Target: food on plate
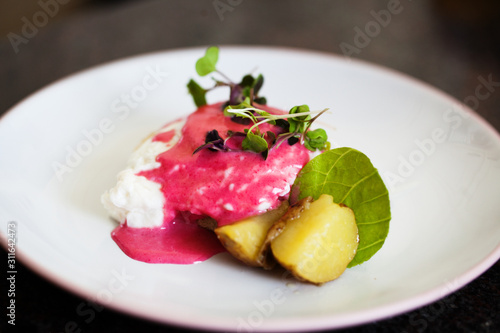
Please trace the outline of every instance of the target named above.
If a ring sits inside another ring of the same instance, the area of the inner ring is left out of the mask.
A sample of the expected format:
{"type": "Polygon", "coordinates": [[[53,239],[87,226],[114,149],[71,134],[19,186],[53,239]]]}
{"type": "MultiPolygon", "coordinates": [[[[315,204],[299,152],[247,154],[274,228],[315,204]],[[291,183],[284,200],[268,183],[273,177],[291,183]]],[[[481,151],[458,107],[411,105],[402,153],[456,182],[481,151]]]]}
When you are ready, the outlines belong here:
{"type": "Polygon", "coordinates": [[[300,172],[292,188],[291,200],[295,202],[309,196],[316,200],[323,194],[331,195],[336,203],[345,205],[354,211],[359,234],[359,243],[356,255],[353,260],[349,263],[348,267],[353,267],[370,259],[382,246],[388,234],[391,217],[389,194],[387,189],[377,170],[366,155],[356,149],[345,147],[328,150],[311,160],[300,172]]]}
{"type": "Polygon", "coordinates": [[[291,208],[289,213],[282,217],[273,229],[275,231],[270,244],[274,257],[283,267],[287,269],[298,279],[317,284],[321,284],[335,279],[343,273],[355,255],[358,245],[358,231],[353,211],[345,205],[334,203],[332,195],[322,194],[318,199],[313,201],[311,197],[307,197],[301,200],[291,208]]]}
{"type": "Polygon", "coordinates": [[[263,267],[270,270],[274,265],[274,261],[267,254],[267,250],[264,246],[268,232],[272,225],[282,217],[288,210],[289,206],[288,201],[284,201],[278,208],[259,215],[249,217],[231,224],[216,228],[214,231],[221,242],[231,255],[250,266],[263,267]]]}
{"type": "Polygon", "coordinates": [[[196,71],[201,77],[215,72],[224,79],[216,79],[213,88],[204,88],[191,79],[187,87],[198,109],[190,115],[174,120],[150,135],[133,153],[126,169],[118,174],[117,184],[102,195],[102,201],[110,216],[121,223],[112,233],[113,239],[127,255],[137,260],[153,263],[190,264],[203,261],[218,253],[226,251],[245,264],[270,269],[278,262],[300,280],[320,284],[337,278],[345,269],[368,260],[382,245],[387,235],[390,216],[388,193],[377,171],[365,155],[351,148],[330,149],[327,134],[322,128],[312,129],[311,124],[328,109],[311,111],[307,105],[294,106],[287,112],[268,106],[267,101],[260,93],[264,80],[263,76],[247,75],[237,84],[216,69],[219,51],[218,47],[210,47],[196,63],[196,71]],[[229,100],[209,105],[205,95],[218,87],[229,87],[229,100]],[[311,271],[305,258],[325,256],[321,249],[329,249],[324,261],[311,271]]]}

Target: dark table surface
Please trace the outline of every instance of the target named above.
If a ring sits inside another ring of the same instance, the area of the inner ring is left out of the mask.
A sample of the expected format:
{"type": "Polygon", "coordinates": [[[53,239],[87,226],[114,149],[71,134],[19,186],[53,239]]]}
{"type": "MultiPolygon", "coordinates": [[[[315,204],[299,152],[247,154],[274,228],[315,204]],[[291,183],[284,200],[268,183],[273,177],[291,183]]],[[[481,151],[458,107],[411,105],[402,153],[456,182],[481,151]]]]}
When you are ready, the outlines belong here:
{"type": "MultiPolygon", "coordinates": [[[[196,46],[217,45],[263,45],[296,47],[341,54],[385,66],[407,74],[438,88],[461,101],[474,94],[481,76],[497,83],[490,95],[471,107],[500,131],[500,91],[495,91],[500,81],[500,7],[496,1],[397,0],[385,1],[372,0],[264,1],[223,0],[217,1],[186,0],[180,1],[113,1],[104,6],[91,8],[64,18],[49,17],[48,22],[40,21],[36,30],[16,31],[22,39],[5,36],[0,40],[0,115],[25,97],[55,80],[91,66],[128,56],[154,51],[196,46]],[[358,29],[365,29],[381,10],[392,10],[391,15],[369,39],[362,40],[356,37],[358,29]]],[[[406,314],[340,331],[347,332],[500,332],[500,261],[468,285],[441,300],[406,314]]],[[[16,301],[17,305],[16,328],[24,332],[142,332],[187,331],[182,329],[145,321],[105,309],[88,323],[74,313],[82,300],[38,276],[20,264],[18,268],[16,301]]],[[[5,309],[6,283],[2,277],[2,309],[5,309]]],[[[0,331],[7,330],[6,316],[2,315],[0,331]]],[[[60,0],[56,5],[63,6],[66,1],[60,0]]],[[[5,258],[7,253],[2,249],[1,255],[5,258]]]]}

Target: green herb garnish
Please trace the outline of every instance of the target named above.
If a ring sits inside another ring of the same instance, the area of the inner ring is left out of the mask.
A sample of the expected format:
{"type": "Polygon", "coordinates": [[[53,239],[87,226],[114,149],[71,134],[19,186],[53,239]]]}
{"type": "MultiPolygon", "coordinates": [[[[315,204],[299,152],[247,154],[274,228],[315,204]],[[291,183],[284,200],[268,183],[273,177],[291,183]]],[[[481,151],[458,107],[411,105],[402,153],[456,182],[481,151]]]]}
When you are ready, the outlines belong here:
{"type": "Polygon", "coordinates": [[[207,91],[200,86],[195,81],[191,79],[188,83],[187,85],[189,92],[192,96],[195,103],[197,107],[200,107],[207,104],[205,95],[207,91]]]}
{"type": "Polygon", "coordinates": [[[242,143],[242,146],[243,150],[248,150],[253,151],[258,153],[262,153],[268,149],[268,144],[264,137],[257,134],[254,134],[250,131],[249,130],[245,138],[242,143]]]}
{"type": "Polygon", "coordinates": [[[326,151],[313,159],[305,165],[298,175],[292,188],[291,197],[296,201],[309,196],[316,200],[323,194],[330,194],[336,203],[344,204],[354,211],[359,234],[359,244],[355,257],[347,267],[356,266],[371,258],[383,245],[387,236],[391,217],[389,196],[388,191],[379,174],[367,156],[353,148],[339,148],[331,150],[326,131],[322,129],[310,130],[311,124],[328,109],[312,112],[306,104],[292,107],[287,115],[273,115],[259,107],[268,103],[264,97],[258,96],[264,81],[262,74],[257,76],[247,75],[238,83],[233,82],[216,69],[219,53],[218,47],[209,47],[202,58],[196,62],[196,71],[201,77],[215,72],[225,80],[214,80],[215,84],[212,88],[204,89],[193,80],[188,82],[188,89],[198,107],[206,105],[206,94],[213,89],[222,86],[227,86],[231,89],[229,99],[224,105],[223,113],[233,121],[250,127],[241,132],[228,131],[226,140],[222,138],[216,130],[209,131],[206,136],[205,143],[196,149],[194,153],[204,149],[213,151],[226,152],[247,150],[259,153],[266,159],[270,150],[286,142],[291,145],[299,142],[312,151],[326,151]],[[236,136],[243,137],[241,149],[229,148],[225,141],[236,136]],[[280,127],[279,135],[269,131],[263,131],[259,126],[267,123],[280,127]]]}
{"type": "Polygon", "coordinates": [[[312,159],[300,172],[296,179],[292,188],[293,195],[297,195],[296,201],[311,195],[316,200],[322,194],[329,194],[334,198],[334,202],[344,204],[353,210],[358,228],[359,236],[359,244],[356,255],[348,267],[353,267],[371,258],[382,246],[387,236],[391,217],[389,195],[388,191],[379,174],[367,156],[353,148],[337,148],[328,151],[312,159]]]}
{"type": "Polygon", "coordinates": [[[215,71],[216,71],[216,65],[218,61],[219,51],[218,47],[212,46],[207,49],[205,55],[196,61],[196,69],[197,73],[201,76],[205,76],[215,71]]]}
{"type": "MultiPolygon", "coordinates": [[[[270,114],[263,110],[250,106],[247,100],[237,106],[229,106],[225,108],[224,113],[228,115],[250,119],[254,123],[248,130],[247,135],[251,133],[256,135],[260,135],[260,130],[258,126],[265,123],[270,123],[276,125],[278,120],[288,120],[289,126],[286,132],[278,135],[274,145],[279,145],[284,141],[292,138],[296,138],[299,140],[292,140],[293,144],[299,141],[305,145],[308,149],[312,151],[329,149],[329,144],[326,133],[322,128],[314,131],[307,131],[315,119],[328,110],[326,109],[319,111],[309,111],[309,108],[306,104],[299,107],[294,107],[290,110],[289,114],[277,115],[270,114]],[[317,114],[314,118],[310,118],[312,114],[317,114]]],[[[247,150],[252,150],[258,152],[262,152],[248,148],[247,150]]],[[[265,148],[270,150],[270,147],[265,148]]]]}
{"type": "Polygon", "coordinates": [[[195,66],[197,74],[203,77],[212,73],[216,73],[224,79],[222,80],[214,79],[215,83],[213,87],[209,88],[203,88],[195,81],[192,78],[187,85],[189,93],[191,94],[197,107],[200,107],[207,104],[205,95],[210,91],[218,87],[225,86],[230,87],[230,97],[227,105],[236,105],[242,103],[246,97],[250,99],[252,103],[265,104],[267,103],[266,98],[258,95],[264,81],[263,76],[259,74],[255,79],[252,75],[245,75],[240,83],[234,83],[220,71],[216,67],[219,56],[219,47],[212,46],[207,49],[204,56],[198,59],[195,66]]]}
{"type": "MultiPolygon", "coordinates": [[[[218,73],[224,80],[214,79],[215,85],[211,88],[205,89],[192,79],[187,84],[188,90],[198,108],[207,104],[206,94],[213,89],[227,85],[230,89],[229,101],[225,103],[224,114],[237,123],[248,125],[252,124],[250,128],[242,132],[228,134],[228,138],[235,135],[245,136],[242,145],[242,150],[252,151],[261,154],[266,159],[270,150],[286,141],[291,145],[299,142],[311,151],[326,150],[330,148],[326,132],[321,129],[309,131],[311,125],[317,117],[324,113],[327,109],[312,112],[307,105],[294,106],[286,115],[273,115],[256,106],[267,104],[266,98],[259,95],[264,82],[264,77],[260,74],[255,77],[251,75],[245,75],[239,83],[234,83],[216,68],[219,56],[219,48],[212,46],[207,49],[204,56],[198,59],[195,66],[197,73],[201,76],[205,76],[211,73],[218,73]],[[273,132],[268,131],[263,133],[258,126],[266,123],[282,127],[282,133],[276,136],[273,132]]],[[[229,149],[220,136],[216,140],[212,140],[213,133],[208,133],[204,144],[196,149],[194,153],[206,148],[211,150],[224,151],[235,151],[235,149],[229,149]]]]}

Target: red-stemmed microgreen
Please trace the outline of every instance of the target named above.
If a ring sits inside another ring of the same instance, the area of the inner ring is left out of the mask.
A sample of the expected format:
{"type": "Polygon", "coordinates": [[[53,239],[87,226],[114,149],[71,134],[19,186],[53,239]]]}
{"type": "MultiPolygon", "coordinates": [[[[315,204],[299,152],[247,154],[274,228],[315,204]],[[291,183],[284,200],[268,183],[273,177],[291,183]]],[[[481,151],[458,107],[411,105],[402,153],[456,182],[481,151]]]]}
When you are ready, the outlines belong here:
{"type": "Polygon", "coordinates": [[[323,129],[309,130],[312,123],[322,114],[328,110],[310,111],[308,105],[301,105],[293,107],[288,114],[272,114],[255,106],[268,104],[266,99],[258,95],[264,81],[262,74],[255,77],[246,74],[239,83],[234,83],[225,75],[216,68],[219,56],[219,47],[212,46],[207,49],[204,56],[198,59],[195,66],[197,74],[203,77],[214,72],[222,77],[225,81],[213,78],[215,83],[213,87],[207,89],[202,87],[192,79],[187,84],[188,90],[198,108],[206,104],[206,94],[217,87],[226,86],[230,88],[229,100],[224,104],[224,114],[237,123],[251,126],[242,132],[228,132],[225,141],[216,130],[208,131],[204,143],[193,152],[196,153],[203,149],[226,152],[240,150],[233,148],[229,148],[226,143],[229,138],[236,136],[244,137],[241,146],[241,150],[251,151],[262,154],[265,160],[271,149],[279,147],[285,140],[291,145],[299,142],[311,151],[331,149],[326,133],[323,129]],[[262,132],[259,126],[267,123],[281,127],[281,133],[276,136],[274,132],[270,131],[262,132]]]}
{"type": "MultiPolygon", "coordinates": [[[[322,129],[318,129],[313,131],[308,131],[311,125],[317,118],[329,109],[325,109],[318,111],[310,111],[308,106],[304,105],[293,107],[288,114],[271,114],[263,110],[249,106],[245,101],[246,107],[241,108],[229,106],[224,109],[225,114],[232,114],[241,117],[250,119],[254,124],[248,129],[248,133],[260,135],[261,132],[259,126],[266,123],[270,123],[276,126],[276,121],[284,119],[288,120],[289,127],[287,131],[278,135],[275,141],[278,145],[285,140],[295,137],[311,151],[329,149],[329,145],[326,132],[322,129]],[[313,118],[310,117],[315,114],[313,118]]],[[[293,144],[298,141],[292,140],[293,144]]]]}
{"type": "Polygon", "coordinates": [[[218,60],[219,51],[218,47],[212,46],[207,49],[204,56],[198,59],[195,66],[197,74],[203,77],[209,74],[214,73],[220,76],[223,80],[212,78],[214,81],[214,86],[209,88],[202,88],[197,82],[192,79],[188,82],[187,87],[189,92],[192,96],[197,108],[207,104],[206,95],[209,91],[219,87],[226,86],[230,88],[230,93],[227,105],[236,105],[242,103],[246,98],[250,98],[251,103],[256,102],[256,103],[265,105],[267,101],[265,97],[259,96],[259,92],[263,84],[264,80],[263,76],[259,75],[255,77],[249,74],[244,76],[242,80],[237,84],[230,79],[222,72],[216,68],[218,60]]]}

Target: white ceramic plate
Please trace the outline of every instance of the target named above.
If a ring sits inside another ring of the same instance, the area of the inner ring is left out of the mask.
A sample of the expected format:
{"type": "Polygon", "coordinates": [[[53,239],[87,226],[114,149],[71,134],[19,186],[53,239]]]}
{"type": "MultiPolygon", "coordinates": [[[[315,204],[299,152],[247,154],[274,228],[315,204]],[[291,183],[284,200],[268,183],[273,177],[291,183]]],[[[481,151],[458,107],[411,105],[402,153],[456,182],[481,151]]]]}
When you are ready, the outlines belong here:
{"type": "MultiPolygon", "coordinates": [[[[255,68],[267,79],[262,92],[270,104],[285,109],[305,102],[313,109],[331,108],[332,113],[322,116],[321,126],[327,129],[334,146],[351,146],[366,153],[380,172],[390,189],[393,216],[389,235],[383,248],[368,262],[348,270],[336,281],[318,287],[284,279],[281,271],[268,272],[242,266],[224,253],[197,265],[156,265],[137,262],[124,255],[109,237],[115,225],[107,216],[99,201],[101,193],[114,184],[116,173],[123,168],[130,152],[141,139],[164,123],[195,110],[185,86],[189,78],[195,78],[194,63],[205,49],[191,49],[152,54],[115,62],[79,73],[49,86],[19,104],[0,120],[0,223],[4,244],[8,220],[18,222],[18,256],[34,271],[80,296],[128,313],[157,321],[191,327],[222,330],[289,331],[335,328],[373,321],[413,309],[443,297],[466,284],[490,267],[500,257],[500,159],[500,140],[497,132],[475,114],[444,94],[411,79],[382,68],[329,55],[289,49],[226,47],[221,49],[219,69],[236,80],[255,68]]],[[[209,103],[224,99],[227,90],[209,94],[209,103]]],[[[200,84],[210,85],[210,79],[205,77],[200,84]]]]}

